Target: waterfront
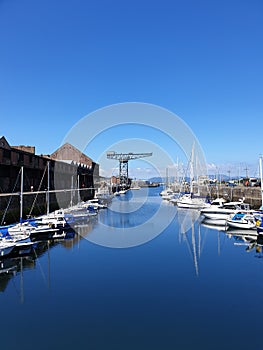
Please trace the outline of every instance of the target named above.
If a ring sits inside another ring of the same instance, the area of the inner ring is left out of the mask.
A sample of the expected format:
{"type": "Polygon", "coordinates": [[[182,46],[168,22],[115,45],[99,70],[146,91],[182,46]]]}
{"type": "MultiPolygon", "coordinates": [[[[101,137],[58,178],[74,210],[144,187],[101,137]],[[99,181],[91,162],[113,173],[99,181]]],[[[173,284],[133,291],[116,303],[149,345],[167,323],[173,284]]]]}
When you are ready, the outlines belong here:
{"type": "Polygon", "coordinates": [[[247,246],[239,244],[235,238],[221,231],[200,225],[197,211],[182,210],[162,200],[159,194],[162,188],[151,188],[144,191],[129,191],[124,197],[114,198],[109,209],[101,210],[97,218],[93,220],[77,234],[60,242],[43,242],[34,259],[27,261],[19,258],[17,270],[0,276],[1,293],[0,297],[3,327],[1,347],[5,349],[28,349],[87,348],[132,349],[159,348],[188,349],[242,349],[261,346],[260,332],[262,307],[258,300],[263,289],[261,252],[254,250],[246,251],[247,246]],[[131,236],[134,229],[141,227],[146,220],[152,232],[144,232],[143,244],[136,245],[131,236]],[[113,238],[114,234],[119,236],[114,245],[125,245],[127,236],[129,240],[126,249],[110,248],[108,237],[113,238]]]}

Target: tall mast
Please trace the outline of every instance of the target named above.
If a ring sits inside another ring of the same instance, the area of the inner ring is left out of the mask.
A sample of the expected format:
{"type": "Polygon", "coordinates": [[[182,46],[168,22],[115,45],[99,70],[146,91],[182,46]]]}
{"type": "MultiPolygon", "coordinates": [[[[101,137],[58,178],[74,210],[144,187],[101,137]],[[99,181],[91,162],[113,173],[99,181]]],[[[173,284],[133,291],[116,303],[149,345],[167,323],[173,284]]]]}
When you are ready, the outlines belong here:
{"type": "Polygon", "coordinates": [[[193,143],[192,149],[190,163],[190,192],[192,195],[193,191],[193,187],[194,173],[194,145],[193,143]]]}
{"type": "Polygon", "coordinates": [[[78,193],[77,191],[78,197],[78,204],[80,201],[80,175],[77,175],[77,185],[78,193]]]}
{"type": "Polygon", "coordinates": [[[262,167],[262,155],[260,155],[259,160],[259,167],[260,173],[261,189],[261,205],[260,209],[263,209],[263,182],[262,167]]]}
{"type": "Polygon", "coordinates": [[[71,177],[71,189],[70,194],[71,192],[70,201],[70,205],[72,208],[73,204],[73,186],[74,188],[73,183],[73,174],[71,177]]]}
{"type": "Polygon", "coordinates": [[[48,161],[47,164],[48,171],[47,178],[47,183],[48,181],[47,186],[47,214],[49,214],[50,206],[50,199],[49,195],[50,191],[50,161],[48,161]]]}
{"type": "Polygon", "coordinates": [[[21,168],[21,181],[20,196],[20,223],[22,223],[23,211],[23,175],[24,177],[23,170],[23,165],[21,168]]]}

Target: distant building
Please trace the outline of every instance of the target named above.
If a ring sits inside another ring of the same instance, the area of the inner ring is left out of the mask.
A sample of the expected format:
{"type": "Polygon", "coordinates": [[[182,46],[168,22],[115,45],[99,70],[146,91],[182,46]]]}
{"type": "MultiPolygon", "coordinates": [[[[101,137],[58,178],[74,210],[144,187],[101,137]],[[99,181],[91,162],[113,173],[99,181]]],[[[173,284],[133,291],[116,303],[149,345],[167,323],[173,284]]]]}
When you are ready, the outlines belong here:
{"type": "Polygon", "coordinates": [[[111,184],[115,185],[120,184],[120,180],[119,177],[113,176],[111,178],[111,184]]]}

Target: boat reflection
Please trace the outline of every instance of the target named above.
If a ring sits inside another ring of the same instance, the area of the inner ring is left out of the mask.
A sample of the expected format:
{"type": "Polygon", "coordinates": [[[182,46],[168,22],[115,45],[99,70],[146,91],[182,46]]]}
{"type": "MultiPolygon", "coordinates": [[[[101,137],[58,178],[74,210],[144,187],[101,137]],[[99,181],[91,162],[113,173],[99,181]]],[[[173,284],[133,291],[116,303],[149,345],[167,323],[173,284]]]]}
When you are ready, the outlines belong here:
{"type": "MultiPolygon", "coordinates": [[[[6,291],[11,280],[20,277],[19,281],[20,287],[20,299],[22,304],[24,301],[24,292],[23,283],[24,285],[23,276],[25,271],[35,269],[37,265],[37,261],[45,254],[48,253],[48,270],[50,273],[50,250],[59,244],[60,244],[67,248],[69,244],[74,244],[77,242],[76,235],[74,231],[67,231],[67,234],[56,239],[51,239],[36,241],[31,246],[31,250],[15,250],[7,256],[0,257],[0,293],[6,291]]],[[[77,238],[81,240],[81,237],[77,238]]],[[[15,283],[12,284],[15,286],[15,283]]],[[[48,281],[50,280],[48,277],[48,281]]]]}
{"type": "Polygon", "coordinates": [[[193,260],[195,271],[196,276],[200,275],[199,274],[199,261],[201,253],[201,237],[200,226],[198,220],[200,214],[198,210],[193,209],[189,209],[177,208],[177,215],[179,227],[179,237],[183,239],[186,243],[191,256],[193,260]],[[196,235],[196,230],[197,232],[197,238],[196,235]]]}
{"type": "Polygon", "coordinates": [[[218,220],[206,219],[202,219],[200,222],[201,226],[207,228],[218,231],[226,232],[228,228],[225,224],[225,220],[218,220]]]}
{"type": "MultiPolygon", "coordinates": [[[[50,250],[59,245],[67,249],[71,249],[76,245],[79,247],[81,240],[86,238],[93,229],[97,222],[96,220],[90,220],[88,223],[79,225],[70,230],[62,231],[58,234],[50,238],[42,236],[41,239],[32,239],[32,244],[25,249],[19,249],[13,250],[10,254],[0,257],[0,293],[6,291],[10,281],[20,275],[20,290],[21,304],[24,300],[23,291],[23,275],[24,271],[36,268],[37,262],[43,255],[48,254],[48,272],[50,275],[50,250]]],[[[50,277],[46,278],[43,276],[48,282],[48,288],[50,285],[50,277]]],[[[43,271],[41,271],[42,275],[43,271]]]]}
{"type": "Polygon", "coordinates": [[[255,257],[259,258],[263,258],[262,246],[263,248],[263,236],[262,234],[258,234],[257,231],[253,230],[246,230],[242,231],[238,230],[235,231],[231,230],[231,231],[227,233],[228,237],[232,239],[234,241],[234,245],[240,246],[244,246],[246,252],[254,252],[256,253],[255,257]]]}
{"type": "Polygon", "coordinates": [[[259,258],[263,257],[263,234],[258,233],[256,229],[240,229],[230,228],[225,225],[217,225],[206,220],[202,220],[200,224],[202,228],[207,228],[211,230],[215,230],[218,231],[219,242],[218,244],[220,247],[220,233],[231,240],[235,246],[244,246],[246,252],[254,252],[257,254],[254,256],[259,258]]]}

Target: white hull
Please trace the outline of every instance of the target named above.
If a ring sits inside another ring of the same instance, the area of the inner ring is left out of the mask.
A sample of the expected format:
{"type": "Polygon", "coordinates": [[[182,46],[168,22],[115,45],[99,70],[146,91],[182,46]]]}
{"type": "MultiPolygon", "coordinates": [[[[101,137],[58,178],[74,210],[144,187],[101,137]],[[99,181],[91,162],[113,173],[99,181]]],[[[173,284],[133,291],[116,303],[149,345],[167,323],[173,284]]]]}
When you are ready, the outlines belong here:
{"type": "Polygon", "coordinates": [[[193,209],[199,209],[203,207],[202,204],[195,203],[191,203],[181,202],[178,201],[176,202],[178,207],[180,208],[193,209]]]}
{"type": "Polygon", "coordinates": [[[119,192],[120,196],[122,194],[126,194],[127,190],[120,190],[119,192]]]}
{"type": "Polygon", "coordinates": [[[254,229],[254,227],[256,231],[256,225],[250,222],[237,222],[233,220],[227,220],[226,222],[229,227],[231,228],[244,229],[254,229]]]}
{"type": "Polygon", "coordinates": [[[239,212],[232,216],[226,221],[228,226],[231,228],[244,229],[256,229],[256,220],[253,214],[251,213],[242,213],[239,212]]]}
{"type": "Polygon", "coordinates": [[[8,227],[8,231],[9,235],[14,236],[22,234],[25,234],[29,236],[32,231],[33,229],[34,231],[34,227],[30,224],[27,222],[23,222],[25,223],[19,223],[9,228],[8,227]]]}
{"type": "Polygon", "coordinates": [[[206,218],[216,220],[222,219],[225,220],[229,219],[231,215],[233,215],[238,212],[247,212],[249,209],[249,204],[244,203],[240,202],[229,202],[224,204],[222,205],[224,206],[216,207],[212,206],[201,210],[201,215],[202,215],[206,218]]]}
{"type": "Polygon", "coordinates": [[[207,207],[207,203],[201,200],[199,200],[196,198],[192,199],[185,199],[187,200],[181,199],[183,200],[178,199],[176,203],[179,208],[194,209],[201,209],[207,207]]]}
{"type": "Polygon", "coordinates": [[[204,219],[201,223],[203,224],[215,226],[226,226],[226,220],[224,219],[212,219],[204,218],[204,219]]]}
{"type": "Polygon", "coordinates": [[[224,220],[226,221],[233,212],[227,212],[229,213],[223,212],[208,212],[208,211],[206,212],[202,211],[201,213],[206,219],[215,220],[224,220]]]}

